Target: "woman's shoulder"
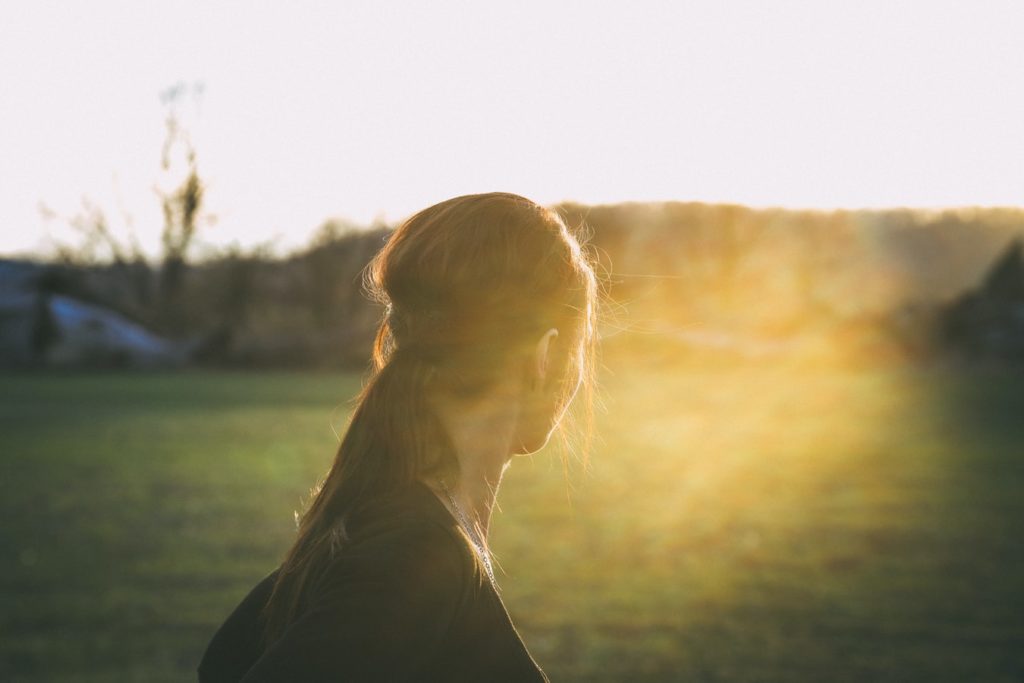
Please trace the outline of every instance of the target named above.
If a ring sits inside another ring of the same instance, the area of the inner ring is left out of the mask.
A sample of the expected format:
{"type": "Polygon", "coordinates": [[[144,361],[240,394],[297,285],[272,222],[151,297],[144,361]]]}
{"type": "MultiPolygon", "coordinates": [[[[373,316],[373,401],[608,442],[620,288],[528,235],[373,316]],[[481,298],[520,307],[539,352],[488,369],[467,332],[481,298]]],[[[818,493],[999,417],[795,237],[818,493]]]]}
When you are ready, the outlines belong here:
{"type": "Polygon", "coordinates": [[[346,519],[343,525],[343,544],[346,550],[362,549],[386,551],[394,546],[422,549],[437,544],[449,550],[461,549],[461,537],[458,524],[436,496],[425,485],[415,484],[369,501],[346,519]]]}
{"type": "Polygon", "coordinates": [[[336,553],[326,568],[318,587],[328,591],[333,583],[351,585],[353,580],[372,579],[373,583],[400,582],[404,585],[428,587],[434,592],[444,589],[459,592],[479,581],[476,556],[458,525],[435,495],[423,485],[417,485],[377,500],[362,509],[346,523],[336,553]]]}

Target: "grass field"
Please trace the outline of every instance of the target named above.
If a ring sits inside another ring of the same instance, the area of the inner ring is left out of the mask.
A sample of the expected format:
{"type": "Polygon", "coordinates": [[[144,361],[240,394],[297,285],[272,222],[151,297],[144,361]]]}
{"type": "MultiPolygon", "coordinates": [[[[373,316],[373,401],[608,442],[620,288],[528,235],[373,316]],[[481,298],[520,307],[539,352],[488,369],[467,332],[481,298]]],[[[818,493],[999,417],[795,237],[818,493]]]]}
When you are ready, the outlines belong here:
{"type": "MultiPolygon", "coordinates": [[[[529,647],[553,681],[1024,681],[1024,375],[1007,371],[895,370],[857,372],[776,367],[702,371],[635,365],[607,373],[588,468],[572,461],[567,479],[555,449],[515,463],[504,484],[492,538],[505,599],[529,647]]],[[[293,531],[292,512],[331,459],[358,377],[346,375],[190,373],[170,375],[19,375],[0,378],[0,530],[0,681],[188,681],[213,630],[248,589],[276,564],[293,531]]]]}

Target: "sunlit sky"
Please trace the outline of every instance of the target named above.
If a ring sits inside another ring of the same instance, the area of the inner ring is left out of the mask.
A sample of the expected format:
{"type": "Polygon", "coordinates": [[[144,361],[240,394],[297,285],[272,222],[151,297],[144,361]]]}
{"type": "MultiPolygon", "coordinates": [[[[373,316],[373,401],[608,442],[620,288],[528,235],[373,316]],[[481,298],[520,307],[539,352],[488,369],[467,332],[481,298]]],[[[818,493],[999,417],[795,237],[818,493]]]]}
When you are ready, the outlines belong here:
{"type": "Polygon", "coordinates": [[[203,230],[204,243],[250,245],[271,240],[280,251],[297,247],[328,217],[393,221],[452,195],[491,190],[517,191],[542,203],[677,199],[804,207],[1024,205],[1024,2],[779,2],[561,2],[557,0],[503,2],[69,2],[5,2],[0,31],[0,254],[43,250],[55,239],[75,240],[66,224],[86,197],[109,214],[116,232],[125,234],[120,215],[128,213],[144,246],[155,253],[162,221],[153,185],[170,182],[158,169],[165,113],[159,94],[176,83],[201,84],[202,97],[184,100],[179,108],[195,139],[200,173],[208,184],[208,209],[218,220],[203,230]]]}

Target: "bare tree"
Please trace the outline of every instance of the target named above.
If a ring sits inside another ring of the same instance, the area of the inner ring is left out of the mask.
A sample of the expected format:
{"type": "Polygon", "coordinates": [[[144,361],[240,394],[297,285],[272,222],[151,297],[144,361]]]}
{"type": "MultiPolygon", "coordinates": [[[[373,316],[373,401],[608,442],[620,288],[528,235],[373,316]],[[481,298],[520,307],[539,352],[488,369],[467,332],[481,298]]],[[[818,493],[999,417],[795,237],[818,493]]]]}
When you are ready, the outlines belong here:
{"type": "Polygon", "coordinates": [[[198,173],[195,149],[188,129],[182,122],[178,107],[182,99],[190,92],[196,101],[203,95],[201,83],[188,88],[183,84],[177,84],[162,93],[161,99],[167,108],[166,134],[161,156],[161,166],[166,174],[174,171],[176,154],[182,155],[185,169],[183,179],[170,189],[156,188],[161,204],[164,221],[162,236],[163,252],[160,279],[161,316],[164,326],[173,330],[180,330],[183,322],[183,289],[187,265],[188,251],[194,240],[202,215],[205,187],[198,173]]]}

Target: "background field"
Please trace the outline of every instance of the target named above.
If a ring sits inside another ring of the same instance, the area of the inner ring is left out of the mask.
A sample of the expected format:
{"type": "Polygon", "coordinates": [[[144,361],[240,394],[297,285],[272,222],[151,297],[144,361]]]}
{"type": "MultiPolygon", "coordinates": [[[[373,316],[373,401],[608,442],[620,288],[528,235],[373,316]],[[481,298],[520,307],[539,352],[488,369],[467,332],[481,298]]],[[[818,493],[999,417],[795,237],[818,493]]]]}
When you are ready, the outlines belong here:
{"type": "MultiPolygon", "coordinates": [[[[603,395],[588,468],[570,460],[568,478],[554,448],[514,464],[504,485],[491,541],[501,562],[504,597],[529,647],[554,681],[1024,681],[1024,374],[1002,370],[911,369],[858,371],[777,366],[703,370],[635,362],[603,373],[603,395]]],[[[329,462],[359,377],[353,374],[133,374],[15,375],[0,379],[0,530],[0,679],[7,681],[96,680],[187,680],[214,629],[249,588],[275,565],[293,533],[292,511],[329,462]]]]}

